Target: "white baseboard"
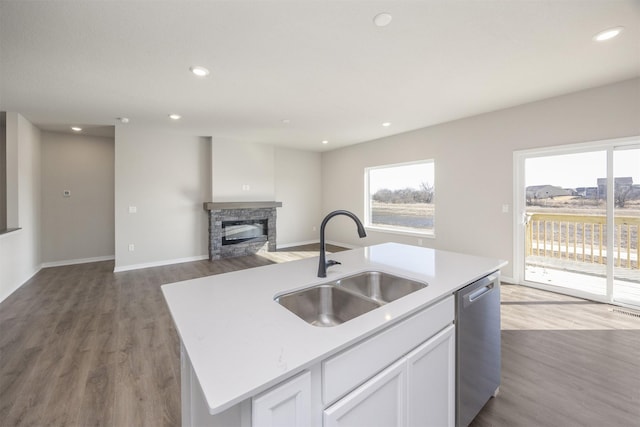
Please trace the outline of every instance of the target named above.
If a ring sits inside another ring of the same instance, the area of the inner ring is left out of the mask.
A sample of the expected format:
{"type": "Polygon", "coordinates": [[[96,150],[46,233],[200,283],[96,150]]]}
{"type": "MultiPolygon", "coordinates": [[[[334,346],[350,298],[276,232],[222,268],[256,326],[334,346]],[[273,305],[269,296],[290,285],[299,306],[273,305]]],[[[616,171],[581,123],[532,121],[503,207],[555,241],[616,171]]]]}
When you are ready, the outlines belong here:
{"type": "Polygon", "coordinates": [[[122,266],[116,266],[114,269],[114,273],[127,271],[147,268],[177,264],[188,262],[198,261],[208,259],[208,255],[199,255],[201,256],[188,257],[184,258],[174,259],[159,261],[137,264],[122,266]]]}
{"type": "Polygon", "coordinates": [[[502,282],[509,284],[515,285],[519,284],[514,278],[506,276],[501,275],[500,280],[502,282]]]}
{"type": "Polygon", "coordinates": [[[108,256],[104,256],[87,258],[79,259],[65,260],[49,262],[46,262],[42,264],[41,268],[45,268],[63,266],[88,263],[113,260],[116,258],[112,255],[108,256]]]}

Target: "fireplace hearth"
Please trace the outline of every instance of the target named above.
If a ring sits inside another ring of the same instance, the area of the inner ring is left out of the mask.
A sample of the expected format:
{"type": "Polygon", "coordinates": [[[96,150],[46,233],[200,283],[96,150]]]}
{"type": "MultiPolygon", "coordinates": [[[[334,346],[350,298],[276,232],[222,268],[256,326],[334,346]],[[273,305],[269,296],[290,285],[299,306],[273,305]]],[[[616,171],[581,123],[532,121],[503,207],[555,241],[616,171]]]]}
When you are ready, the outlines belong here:
{"type": "Polygon", "coordinates": [[[208,211],[209,227],[209,256],[210,260],[254,254],[260,251],[276,251],[276,208],[282,206],[282,202],[208,202],[204,204],[204,209],[208,211]]]}

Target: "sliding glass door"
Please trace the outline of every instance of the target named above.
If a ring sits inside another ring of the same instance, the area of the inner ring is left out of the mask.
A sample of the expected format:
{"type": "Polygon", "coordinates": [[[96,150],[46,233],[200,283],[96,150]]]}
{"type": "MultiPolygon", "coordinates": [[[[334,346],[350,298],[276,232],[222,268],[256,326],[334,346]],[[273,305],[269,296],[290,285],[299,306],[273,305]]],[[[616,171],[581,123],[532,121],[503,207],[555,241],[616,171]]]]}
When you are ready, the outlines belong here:
{"type": "Polygon", "coordinates": [[[614,208],[613,259],[613,300],[622,303],[640,306],[640,267],[638,263],[638,246],[640,222],[640,181],[637,176],[640,172],[640,145],[636,146],[616,147],[613,152],[613,160],[614,182],[613,188],[614,202],[614,208]]]}
{"type": "Polygon", "coordinates": [[[525,255],[525,281],[568,288],[587,293],[605,296],[607,291],[606,274],[606,263],[603,255],[606,227],[606,192],[600,191],[598,185],[606,178],[607,152],[596,151],[525,158],[525,183],[526,199],[525,212],[527,220],[527,245],[525,255]]]}
{"type": "Polygon", "coordinates": [[[519,152],[514,157],[516,168],[516,209],[521,214],[516,233],[516,277],[529,284],[595,300],[640,306],[640,270],[638,264],[638,238],[640,223],[640,144],[638,139],[626,139],[519,152]]]}

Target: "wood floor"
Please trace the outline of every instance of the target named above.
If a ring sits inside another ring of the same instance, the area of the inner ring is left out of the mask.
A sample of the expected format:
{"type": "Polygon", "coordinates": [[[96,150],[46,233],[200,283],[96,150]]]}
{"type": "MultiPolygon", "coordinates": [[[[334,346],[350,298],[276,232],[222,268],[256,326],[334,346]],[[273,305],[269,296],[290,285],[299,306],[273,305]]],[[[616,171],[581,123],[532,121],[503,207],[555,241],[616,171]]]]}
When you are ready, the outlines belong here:
{"type": "Polygon", "coordinates": [[[498,397],[489,401],[470,426],[476,427],[499,426],[551,426],[640,427],[640,318],[624,313],[640,314],[608,305],[515,285],[502,285],[502,380],[498,397]]]}
{"type": "MultiPolygon", "coordinates": [[[[167,283],[318,255],[314,247],[308,246],[257,256],[243,257],[213,262],[201,261],[113,274],[113,261],[44,269],[0,305],[0,426],[178,426],[180,422],[180,391],[178,339],[159,287],[167,283]]],[[[640,426],[640,318],[612,311],[610,306],[517,286],[503,286],[503,343],[502,356],[503,376],[500,395],[488,403],[472,426],[640,426]]]]}

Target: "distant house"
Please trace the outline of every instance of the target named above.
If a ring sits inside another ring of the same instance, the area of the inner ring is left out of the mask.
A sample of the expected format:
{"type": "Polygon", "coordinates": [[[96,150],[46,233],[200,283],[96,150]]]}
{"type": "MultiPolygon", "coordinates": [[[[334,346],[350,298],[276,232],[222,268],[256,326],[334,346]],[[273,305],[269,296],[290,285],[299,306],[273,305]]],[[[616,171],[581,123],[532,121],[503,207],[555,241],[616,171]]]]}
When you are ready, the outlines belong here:
{"type": "Polygon", "coordinates": [[[589,199],[597,199],[598,197],[598,187],[577,187],[576,190],[577,195],[584,198],[589,199]]]}
{"type": "MultiPolygon", "coordinates": [[[[616,193],[623,192],[627,192],[631,190],[634,186],[632,177],[614,177],[614,190],[616,193]]],[[[607,178],[597,178],[598,198],[605,199],[607,194],[607,178]]]]}
{"type": "Polygon", "coordinates": [[[526,188],[526,197],[528,200],[539,199],[544,199],[551,198],[559,196],[568,196],[573,195],[573,190],[568,189],[564,189],[560,187],[551,185],[539,185],[535,186],[530,186],[526,188]]]}

